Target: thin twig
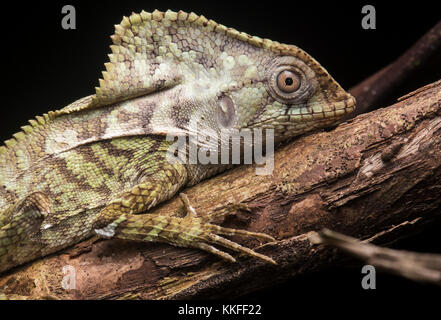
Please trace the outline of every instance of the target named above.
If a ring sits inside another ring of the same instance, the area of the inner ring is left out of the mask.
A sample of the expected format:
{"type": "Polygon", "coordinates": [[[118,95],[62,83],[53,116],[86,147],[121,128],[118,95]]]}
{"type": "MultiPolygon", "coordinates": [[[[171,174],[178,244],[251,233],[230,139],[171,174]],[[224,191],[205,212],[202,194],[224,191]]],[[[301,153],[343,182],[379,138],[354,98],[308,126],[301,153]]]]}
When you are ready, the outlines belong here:
{"type": "Polygon", "coordinates": [[[441,285],[441,255],[426,253],[419,253],[401,250],[397,250],[376,246],[372,244],[365,243],[353,238],[324,228],[319,234],[322,243],[336,247],[360,259],[366,263],[374,266],[391,273],[399,275],[415,281],[432,283],[437,285],[441,285]]]}

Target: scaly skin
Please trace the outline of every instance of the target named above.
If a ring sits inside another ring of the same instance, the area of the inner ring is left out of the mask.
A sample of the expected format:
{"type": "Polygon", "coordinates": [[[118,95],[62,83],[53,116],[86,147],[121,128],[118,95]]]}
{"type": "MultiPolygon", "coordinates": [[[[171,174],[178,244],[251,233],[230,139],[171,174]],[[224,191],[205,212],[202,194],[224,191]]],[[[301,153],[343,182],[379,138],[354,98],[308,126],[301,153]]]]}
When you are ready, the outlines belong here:
{"type": "Polygon", "coordinates": [[[260,128],[274,130],[276,142],[319,128],[337,123],[340,118],[354,109],[355,102],[312,57],[297,47],[254,37],[236,31],[194,14],[155,11],[151,13],[134,14],[116,26],[110,58],[96,94],[79,100],[63,109],[51,112],[33,120],[0,148],[0,272],[59,250],[96,234],[102,237],[166,242],[178,246],[200,248],[234,262],[233,256],[212,246],[218,245],[274,263],[271,259],[220,236],[238,234],[269,240],[273,238],[264,234],[224,228],[210,224],[210,217],[198,217],[183,194],[183,200],[189,213],[183,218],[149,214],[148,209],[170,198],[186,185],[192,185],[230,166],[170,162],[166,155],[172,143],[164,138],[167,134],[180,135],[226,130],[260,128]],[[278,75],[288,69],[288,82],[278,75]]]}

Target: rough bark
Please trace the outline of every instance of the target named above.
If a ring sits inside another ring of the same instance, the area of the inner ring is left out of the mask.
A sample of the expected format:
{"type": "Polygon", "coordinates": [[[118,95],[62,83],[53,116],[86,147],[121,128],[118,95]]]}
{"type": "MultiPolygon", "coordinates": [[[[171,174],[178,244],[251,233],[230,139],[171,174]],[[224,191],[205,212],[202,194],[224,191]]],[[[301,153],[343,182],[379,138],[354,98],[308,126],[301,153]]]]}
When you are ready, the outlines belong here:
{"type": "MultiPolygon", "coordinates": [[[[240,257],[234,265],[197,250],[177,248],[168,245],[136,243],[113,240],[89,241],[65,251],[11,271],[0,278],[0,287],[7,285],[6,293],[28,295],[33,299],[48,296],[66,299],[129,298],[157,299],[196,298],[230,298],[283,281],[294,276],[326,267],[338,257],[336,251],[318,244],[315,232],[325,227],[361,239],[381,244],[389,243],[440,217],[441,195],[441,80],[408,96],[395,105],[363,115],[342,124],[332,131],[316,133],[296,139],[276,152],[274,172],[269,176],[257,176],[253,166],[242,166],[200,184],[185,191],[199,214],[214,214],[233,210],[226,218],[223,225],[272,234],[278,241],[255,250],[270,256],[278,262],[277,267],[246,257],[240,257]],[[68,264],[76,269],[76,290],[64,290],[61,285],[64,274],[61,269],[68,264]],[[240,206],[252,211],[241,210],[240,206]]],[[[183,204],[176,197],[153,211],[169,214],[183,211],[183,204]]],[[[239,238],[233,239],[251,247],[259,246],[259,242],[239,238]]]]}

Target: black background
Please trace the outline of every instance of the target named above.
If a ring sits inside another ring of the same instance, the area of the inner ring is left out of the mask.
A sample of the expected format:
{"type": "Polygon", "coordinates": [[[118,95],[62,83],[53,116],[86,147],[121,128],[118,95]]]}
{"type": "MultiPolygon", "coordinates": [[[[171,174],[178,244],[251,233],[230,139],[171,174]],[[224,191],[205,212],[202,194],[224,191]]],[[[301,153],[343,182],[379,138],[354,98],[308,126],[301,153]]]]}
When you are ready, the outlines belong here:
{"type": "MultiPolygon", "coordinates": [[[[399,56],[441,18],[441,12],[434,2],[419,1],[410,3],[399,1],[386,3],[377,1],[362,2],[272,1],[152,1],[126,1],[119,2],[95,1],[16,2],[2,8],[2,59],[3,79],[0,114],[0,141],[7,139],[30,119],[39,114],[61,108],[79,98],[94,93],[109,52],[110,36],[113,32],[113,25],[119,23],[123,15],[128,15],[132,12],[151,11],[155,9],[194,12],[222,24],[253,35],[299,46],[319,61],[344,88],[348,89],[399,56]],[[363,30],[361,26],[361,7],[366,4],[374,4],[377,14],[377,30],[363,30]],[[68,4],[75,5],[77,17],[77,30],[63,30],[61,26],[61,8],[68,4]]],[[[361,264],[354,262],[352,267],[332,268],[326,272],[310,275],[249,295],[244,298],[259,300],[287,301],[295,295],[310,295],[319,292],[334,293],[358,297],[373,296],[386,297],[391,294],[401,293],[440,294],[433,286],[422,285],[389,275],[379,274],[377,280],[377,289],[367,292],[361,289],[361,264]]],[[[412,237],[400,243],[398,247],[416,251],[441,252],[441,247],[438,235],[441,223],[433,225],[422,235],[412,237]]],[[[415,75],[413,81],[407,82],[401,92],[397,92],[397,97],[421,86],[441,78],[441,66],[439,58],[430,64],[430,72],[423,71],[415,75]]]]}

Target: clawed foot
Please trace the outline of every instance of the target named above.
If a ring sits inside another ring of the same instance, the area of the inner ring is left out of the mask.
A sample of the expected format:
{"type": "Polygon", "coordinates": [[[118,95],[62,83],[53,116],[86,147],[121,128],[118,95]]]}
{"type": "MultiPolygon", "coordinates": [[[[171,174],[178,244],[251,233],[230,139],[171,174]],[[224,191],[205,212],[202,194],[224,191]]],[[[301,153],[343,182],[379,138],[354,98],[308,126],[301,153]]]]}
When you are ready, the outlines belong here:
{"type": "Polygon", "coordinates": [[[231,255],[212,246],[217,245],[254,257],[269,263],[276,264],[274,260],[221,236],[231,236],[238,235],[260,239],[266,241],[275,241],[274,238],[266,234],[221,227],[210,223],[206,217],[200,217],[190,203],[187,196],[181,193],[180,196],[186,209],[186,213],[185,217],[166,216],[159,214],[120,214],[120,207],[114,207],[113,203],[95,223],[93,227],[96,233],[102,237],[108,238],[113,237],[121,239],[154,242],[163,242],[182,247],[191,247],[201,249],[216,255],[224,259],[233,262],[237,261],[231,255]]]}
{"type": "Polygon", "coordinates": [[[222,235],[230,236],[239,235],[247,237],[251,237],[261,239],[267,241],[275,241],[275,239],[267,234],[222,227],[208,223],[203,223],[200,217],[199,219],[195,210],[191,205],[186,194],[180,192],[180,197],[183,202],[186,209],[186,216],[181,220],[184,227],[188,224],[188,228],[184,228],[184,234],[182,234],[182,240],[186,241],[190,240],[189,246],[201,249],[221,257],[226,260],[236,263],[236,259],[229,254],[214,247],[210,244],[216,244],[228,249],[248,255],[273,264],[277,264],[274,260],[264,255],[258,253],[248,248],[227,239],[221,236],[222,235]],[[186,237],[190,235],[192,239],[186,237]]]}

